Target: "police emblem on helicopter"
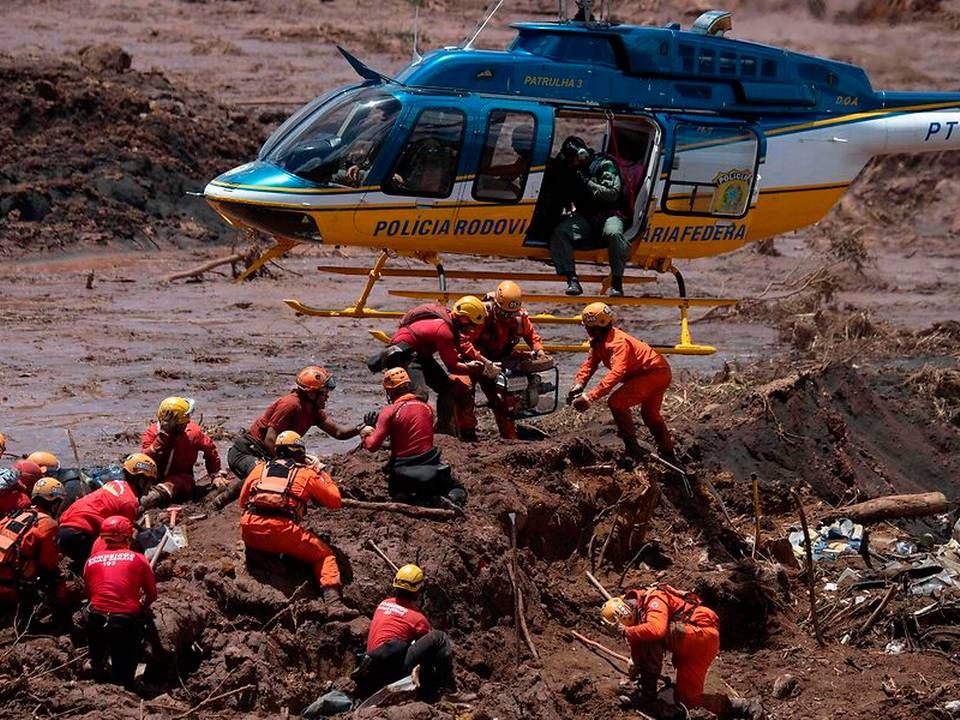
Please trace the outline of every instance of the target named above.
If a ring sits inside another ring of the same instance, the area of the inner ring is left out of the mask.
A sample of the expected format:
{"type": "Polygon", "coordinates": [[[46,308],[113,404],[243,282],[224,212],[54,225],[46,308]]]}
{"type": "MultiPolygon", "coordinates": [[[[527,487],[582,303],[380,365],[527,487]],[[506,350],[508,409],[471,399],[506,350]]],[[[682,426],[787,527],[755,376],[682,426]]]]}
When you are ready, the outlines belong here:
{"type": "Polygon", "coordinates": [[[711,205],[711,212],[719,214],[737,214],[741,212],[746,197],[749,192],[753,174],[750,169],[735,169],[730,171],[720,172],[714,178],[715,188],[711,205]]]}

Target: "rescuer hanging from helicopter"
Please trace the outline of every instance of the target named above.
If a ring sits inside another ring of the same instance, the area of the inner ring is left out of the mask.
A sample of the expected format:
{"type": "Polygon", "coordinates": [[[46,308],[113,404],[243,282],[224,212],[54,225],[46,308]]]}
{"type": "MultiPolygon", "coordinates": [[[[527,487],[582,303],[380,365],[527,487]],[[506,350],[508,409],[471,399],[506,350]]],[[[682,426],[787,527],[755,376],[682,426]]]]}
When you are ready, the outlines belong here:
{"type": "Polygon", "coordinates": [[[611,273],[610,297],[623,297],[623,276],[631,244],[624,238],[624,224],[619,212],[621,204],[622,180],[620,171],[615,161],[607,155],[593,151],[584,140],[576,136],[569,136],[564,141],[558,154],[572,171],[572,182],[566,188],[565,204],[574,206],[574,212],[563,218],[551,233],[549,244],[551,255],[557,274],[567,277],[566,295],[581,295],[583,291],[576,272],[574,252],[578,244],[598,234],[607,246],[611,273]]]}

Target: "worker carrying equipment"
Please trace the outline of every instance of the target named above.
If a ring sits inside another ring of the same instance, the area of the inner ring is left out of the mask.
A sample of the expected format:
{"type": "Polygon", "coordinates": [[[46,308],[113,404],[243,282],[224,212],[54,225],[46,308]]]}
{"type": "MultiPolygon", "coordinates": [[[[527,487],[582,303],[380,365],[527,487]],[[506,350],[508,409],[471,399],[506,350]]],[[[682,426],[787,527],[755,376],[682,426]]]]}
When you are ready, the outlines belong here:
{"type": "Polygon", "coordinates": [[[60,554],[57,543],[57,515],[65,494],[61,482],[51,478],[42,478],[33,485],[31,501],[28,507],[13,511],[0,518],[0,604],[7,606],[20,605],[19,620],[26,622],[36,605],[43,600],[50,606],[57,621],[66,624],[70,614],[66,602],[66,586],[59,569],[60,554]]]}
{"type": "Polygon", "coordinates": [[[767,717],[758,700],[730,698],[725,695],[703,693],[708,670],[719,651],[720,640],[717,613],[703,605],[697,594],[681,592],[662,582],[645,589],[628,591],[624,596],[609,599],[601,609],[601,620],[609,626],[619,629],[629,645],[631,653],[631,677],[638,677],[639,695],[636,699],[641,705],[657,700],[657,686],[665,653],[669,650],[677,674],[674,690],[675,701],[690,709],[702,706],[720,718],[762,720],[767,717]]]}
{"type": "Polygon", "coordinates": [[[442,695],[456,692],[452,647],[445,632],[432,630],[429,622],[420,610],[420,600],[425,578],[421,568],[412,563],[399,568],[393,581],[394,595],[383,600],[374,612],[368,633],[366,650],[351,678],[356,682],[358,695],[366,697],[386,685],[410,674],[415,667],[420,666],[420,699],[431,701],[442,695]]]}
{"type": "Polygon", "coordinates": [[[62,551],[78,569],[89,557],[104,520],[110,516],[120,515],[134,523],[141,513],[140,498],[146,493],[157,476],[157,466],[153,459],[142,453],[133,453],[123,461],[122,468],[124,479],[111,481],[92,493],[81,498],[64,511],[60,519],[59,542],[62,551]]]}
{"type": "Polygon", "coordinates": [[[460,506],[466,503],[467,493],[453,477],[449,466],[441,461],[441,450],[435,446],[433,409],[413,393],[411,378],[404,368],[391,368],[384,373],[383,387],[390,403],[378,413],[364,419],[370,422],[361,431],[363,447],[370,451],[377,451],[386,439],[390,441],[390,459],[382,468],[388,479],[388,491],[394,500],[407,503],[433,505],[441,496],[460,506]]]}
{"type": "Polygon", "coordinates": [[[199,425],[191,418],[196,403],[191,399],[175,396],[164,399],[157,410],[157,421],[149,426],[142,436],[141,443],[143,452],[157,462],[158,476],[154,487],[144,498],[142,504],[144,509],[164,506],[173,501],[182,502],[196,499],[196,485],[193,469],[199,455],[203,454],[207,474],[218,479],[221,475],[221,460],[215,444],[199,425]]]}
{"type": "Polygon", "coordinates": [[[630,335],[616,326],[611,308],[602,302],[588,304],[581,313],[582,323],[590,337],[590,354],[580,368],[567,395],[567,404],[582,412],[588,409],[590,405],[611,392],[608,404],[619,434],[629,455],[639,457],[643,454],[637,439],[631,408],[639,404],[643,421],[654,437],[660,456],[671,462],[676,463],[672,438],[661,413],[663,397],[672,380],[671,369],[665,358],[646,343],[630,335]],[[601,363],[610,369],[593,390],[584,393],[585,387],[601,363]]]}
{"type": "Polygon", "coordinates": [[[350,439],[358,435],[361,425],[342,426],[333,421],[324,409],[330,392],[336,387],[335,379],[325,368],[318,366],[308,366],[298,372],[295,386],[285,395],[274,401],[254,423],[234,443],[227,453],[228,466],[240,480],[224,494],[218,504],[222,505],[237,497],[244,479],[248,477],[257,463],[273,457],[275,440],[279,434],[285,431],[292,431],[302,436],[315,426],[332,437],[341,440],[350,439]]]}
{"type": "Polygon", "coordinates": [[[292,430],[278,434],[275,443],[276,459],[259,462],[245,480],[240,496],[242,538],[247,548],[275,554],[283,554],[310,565],[326,601],[328,617],[332,619],[346,619],[357,616],[355,612],[342,602],[340,573],[333,551],[324,540],[302,527],[301,523],[310,502],[335,511],[341,507],[341,496],[330,475],[307,462],[305,445],[300,435],[292,430]]]}
{"type": "Polygon", "coordinates": [[[130,549],[135,528],[129,517],[116,515],[105,518],[101,524],[100,535],[104,548],[91,555],[85,564],[83,572],[85,590],[90,603],[86,611],[86,626],[90,659],[96,681],[108,681],[133,690],[136,667],[142,655],[142,644],[149,606],[157,599],[157,591],[154,573],[149,563],[143,555],[130,549]]]}
{"type": "Polygon", "coordinates": [[[462,335],[468,330],[479,327],[485,321],[486,309],[482,301],[474,296],[464,296],[457,300],[449,311],[443,305],[427,304],[414,307],[401,318],[398,328],[391,338],[388,347],[367,362],[372,371],[387,370],[396,367],[404,367],[410,373],[415,390],[425,401],[427,397],[424,384],[437,394],[436,432],[455,436],[464,425],[461,407],[465,401],[470,383],[466,375],[483,367],[479,362],[461,362],[459,346],[462,335]],[[445,369],[435,360],[434,355],[439,355],[445,369]]]}
{"type": "MultiPolygon", "coordinates": [[[[508,280],[500,283],[495,292],[487,294],[484,299],[485,319],[476,331],[461,339],[460,351],[463,358],[483,363],[482,369],[470,373],[469,393],[462,405],[463,420],[461,430],[462,439],[476,440],[475,385],[479,385],[493,414],[501,437],[508,439],[518,439],[518,431],[515,421],[516,417],[540,414],[537,409],[543,384],[541,373],[556,367],[544,354],[542,341],[522,305],[522,290],[517,283],[508,280]],[[531,384],[535,384],[537,403],[526,402],[531,384]],[[517,351],[517,346],[522,339],[530,351],[517,351]]],[[[549,411],[556,410],[557,374],[554,370],[551,387],[554,399],[549,411]]],[[[529,439],[543,439],[538,433],[529,439]]]]}

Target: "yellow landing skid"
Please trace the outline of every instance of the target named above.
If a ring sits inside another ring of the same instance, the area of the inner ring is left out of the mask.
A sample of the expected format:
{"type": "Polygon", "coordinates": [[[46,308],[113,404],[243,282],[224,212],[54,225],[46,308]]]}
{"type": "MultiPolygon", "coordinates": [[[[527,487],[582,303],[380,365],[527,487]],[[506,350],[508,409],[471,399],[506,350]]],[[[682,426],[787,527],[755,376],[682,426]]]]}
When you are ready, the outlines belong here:
{"type": "Polygon", "coordinates": [[[297,314],[315,317],[340,318],[361,318],[379,319],[388,318],[399,319],[406,313],[399,311],[383,311],[362,307],[349,307],[338,310],[316,308],[305,304],[295,299],[284,299],[283,302],[297,314]]]}
{"type": "MultiPolygon", "coordinates": [[[[524,273],[497,271],[477,271],[445,270],[444,274],[447,279],[493,280],[499,282],[505,280],[511,280],[519,282],[559,282],[563,279],[554,274],[544,273],[524,273]]],[[[395,277],[437,279],[437,274],[435,270],[422,269],[382,268],[379,273],[380,277],[395,277]]],[[[319,265],[316,270],[325,273],[354,276],[369,276],[370,268],[319,265]]],[[[657,282],[654,276],[625,276],[623,280],[625,284],[640,284],[657,282]]],[[[609,279],[606,275],[589,274],[578,276],[582,283],[603,283],[609,279]]]]}
{"type": "Polygon", "coordinates": [[[282,238],[275,238],[275,245],[270,248],[263,253],[248,267],[236,278],[235,282],[241,282],[245,280],[253,273],[272,260],[283,255],[292,248],[299,244],[299,242],[282,238]]]}
{"type": "MultiPolygon", "coordinates": [[[[602,302],[612,306],[634,306],[699,307],[726,306],[734,305],[739,301],[731,298],[693,298],[650,296],[620,297],[596,296],[570,296],[562,294],[525,294],[523,296],[524,303],[567,304],[586,305],[593,302],[602,302]]],[[[425,300],[435,300],[446,303],[471,293],[463,292],[454,293],[435,291],[420,291],[392,290],[387,293],[398,297],[425,300]]],[[[575,317],[575,322],[580,322],[579,317],[575,317]]]]}

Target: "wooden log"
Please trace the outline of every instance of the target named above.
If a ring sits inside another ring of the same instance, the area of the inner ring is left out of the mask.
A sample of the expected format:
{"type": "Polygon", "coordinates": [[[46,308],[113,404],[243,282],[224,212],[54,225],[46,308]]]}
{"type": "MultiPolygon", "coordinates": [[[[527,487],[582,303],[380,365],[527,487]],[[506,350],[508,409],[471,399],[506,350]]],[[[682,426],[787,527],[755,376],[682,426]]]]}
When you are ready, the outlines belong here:
{"type": "Polygon", "coordinates": [[[591,572],[585,570],[585,574],[588,579],[598,590],[604,598],[606,600],[610,600],[612,596],[600,582],[595,578],[591,572]]]}
{"type": "Polygon", "coordinates": [[[372,539],[367,539],[367,546],[369,547],[385,561],[392,569],[395,574],[400,569],[372,539]]]}
{"type": "Polygon", "coordinates": [[[242,261],[245,257],[245,253],[234,253],[234,254],[209,261],[190,269],[168,275],[165,279],[168,282],[180,279],[198,276],[205,272],[213,269],[222,265],[234,263],[242,261]]]}
{"type": "Polygon", "coordinates": [[[440,520],[449,520],[457,518],[458,514],[452,510],[440,508],[430,508],[394,502],[379,502],[361,501],[343,497],[342,502],[343,507],[374,511],[380,511],[400,513],[415,517],[440,520]]]}
{"type": "Polygon", "coordinates": [[[822,633],[818,617],[812,549],[807,520],[801,499],[797,492],[793,490],[792,494],[798,509],[804,541],[806,557],[806,569],[811,618],[813,625],[817,642],[820,647],[826,646],[822,633]]]}
{"type": "Polygon", "coordinates": [[[600,643],[596,642],[577,632],[570,630],[572,636],[587,647],[592,649],[612,659],[629,664],[632,659],[608,648],[600,643]]]}
{"type": "Polygon", "coordinates": [[[946,513],[949,509],[949,505],[943,493],[937,492],[886,496],[844,507],[829,510],[820,515],[820,519],[824,520],[844,517],[862,523],[866,523],[892,519],[921,517],[946,513]]]}

